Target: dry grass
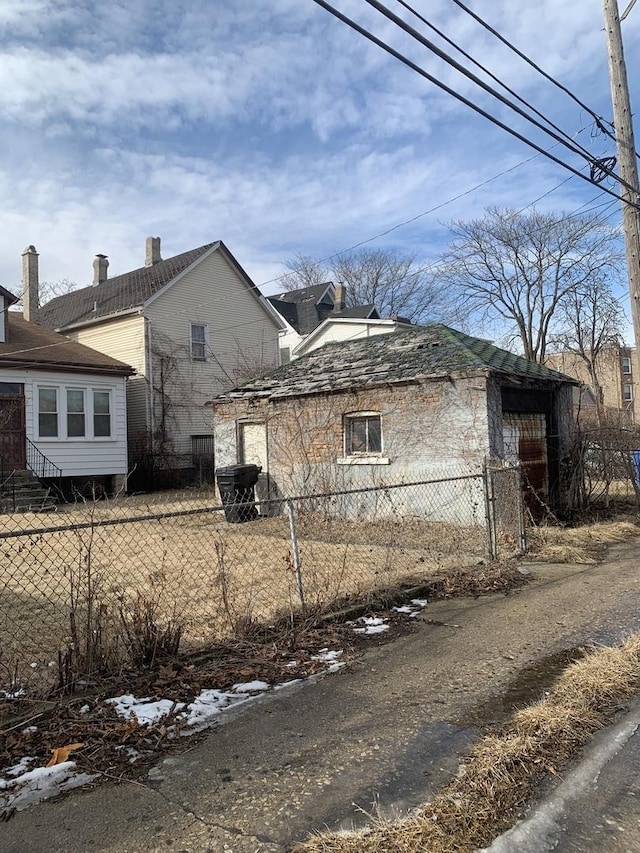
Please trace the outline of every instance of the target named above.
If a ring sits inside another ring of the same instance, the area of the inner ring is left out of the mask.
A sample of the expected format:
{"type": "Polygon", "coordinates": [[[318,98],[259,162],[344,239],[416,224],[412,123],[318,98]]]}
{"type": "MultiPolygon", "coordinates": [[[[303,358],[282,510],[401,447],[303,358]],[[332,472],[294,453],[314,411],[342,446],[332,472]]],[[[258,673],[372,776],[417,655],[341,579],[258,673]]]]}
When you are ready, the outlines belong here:
{"type": "MultiPolygon", "coordinates": [[[[210,492],[185,496],[172,495],[150,507],[146,496],[70,506],[55,514],[1,516],[6,528],[34,532],[0,540],[0,559],[3,569],[0,585],[0,688],[6,680],[7,669],[20,662],[22,685],[48,681],[54,673],[59,651],[67,649],[71,641],[70,615],[73,611],[77,630],[85,637],[97,637],[109,657],[123,659],[123,617],[134,618],[141,606],[153,614],[156,627],[179,624],[184,647],[196,648],[233,633],[237,626],[253,620],[267,622],[283,611],[298,611],[301,606],[293,564],[288,520],[270,517],[243,524],[227,524],[221,511],[213,511],[210,492]],[[144,519],[155,509],[156,513],[187,510],[195,514],[144,519]],[[104,526],[100,522],[126,519],[136,520],[104,526]],[[69,529],[70,524],[87,525],[84,529],[69,529]],[[47,532],[47,526],[64,528],[47,532]]],[[[305,604],[311,608],[324,607],[345,597],[355,598],[415,581],[423,582],[476,563],[484,551],[483,529],[413,520],[378,523],[331,521],[322,516],[300,513],[298,527],[305,604]]]]}
{"type": "Polygon", "coordinates": [[[376,821],[370,829],[362,833],[345,835],[327,834],[316,836],[297,846],[297,853],[435,853],[465,853],[487,845],[517,819],[542,779],[551,774],[611,718],[617,705],[637,691],[640,684],[640,635],[635,635],[619,647],[594,650],[568,668],[544,700],[517,713],[502,735],[483,738],[465,762],[458,777],[414,816],[402,822],[376,821]]]}
{"type": "Polygon", "coordinates": [[[610,545],[630,540],[640,534],[640,528],[636,522],[625,520],[611,520],[613,521],[598,522],[576,527],[543,526],[530,529],[528,533],[528,558],[536,561],[583,564],[588,565],[597,563],[602,557],[603,551],[610,545]]]}

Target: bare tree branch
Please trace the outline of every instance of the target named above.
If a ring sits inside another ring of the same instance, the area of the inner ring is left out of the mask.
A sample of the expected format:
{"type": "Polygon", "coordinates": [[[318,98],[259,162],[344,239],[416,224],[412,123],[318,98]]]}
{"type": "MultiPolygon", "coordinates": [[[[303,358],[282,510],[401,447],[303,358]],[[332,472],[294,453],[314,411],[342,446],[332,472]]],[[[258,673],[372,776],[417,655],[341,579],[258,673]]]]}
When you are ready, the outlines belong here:
{"type": "Polygon", "coordinates": [[[573,294],[587,292],[593,282],[609,283],[619,277],[624,254],[618,234],[594,215],[572,216],[534,211],[524,214],[508,209],[489,208],[483,218],[466,222],[456,221],[450,225],[453,241],[443,256],[443,270],[439,279],[455,292],[459,304],[480,321],[502,318],[517,335],[526,357],[541,363],[544,359],[549,338],[566,302],[571,300],[573,294]]]}

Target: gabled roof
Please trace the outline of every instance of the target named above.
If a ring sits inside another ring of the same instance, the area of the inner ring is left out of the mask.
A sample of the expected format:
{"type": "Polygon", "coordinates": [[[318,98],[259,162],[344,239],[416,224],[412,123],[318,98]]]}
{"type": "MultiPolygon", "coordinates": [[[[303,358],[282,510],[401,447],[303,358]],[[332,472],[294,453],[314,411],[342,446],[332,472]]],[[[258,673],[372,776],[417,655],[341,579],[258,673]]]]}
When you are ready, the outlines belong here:
{"type": "Polygon", "coordinates": [[[128,376],[135,372],[130,366],[82,344],[74,342],[63,336],[41,326],[24,320],[22,313],[10,311],[7,314],[8,341],[0,343],[0,368],[36,368],[95,374],[107,374],[128,376]]]}
{"type": "Polygon", "coordinates": [[[399,330],[392,334],[328,344],[262,377],[219,396],[216,400],[253,397],[273,399],[364,388],[460,375],[486,374],[491,373],[543,382],[576,384],[574,380],[544,366],[499,348],[490,343],[442,325],[432,325],[399,330]]]}
{"type": "Polygon", "coordinates": [[[5,297],[8,305],[12,305],[19,301],[19,297],[16,296],[9,291],[7,289],[0,285],[0,295],[5,297]]]}
{"type": "Polygon", "coordinates": [[[108,279],[100,284],[83,288],[55,298],[40,308],[37,322],[50,328],[62,329],[75,324],[100,318],[141,306],[152,296],[201,258],[216,244],[211,243],[158,262],[108,279]]]}
{"type": "Polygon", "coordinates": [[[397,318],[391,318],[381,319],[375,310],[371,313],[375,316],[364,316],[354,315],[345,316],[346,312],[341,312],[335,315],[331,314],[312,332],[307,336],[294,348],[293,352],[298,355],[302,355],[310,349],[311,345],[327,331],[338,326],[349,327],[359,327],[360,332],[349,336],[345,339],[357,339],[370,336],[366,334],[361,334],[362,331],[373,328],[385,328],[389,331],[394,331],[400,328],[412,326],[410,321],[397,318]]]}
{"type": "Polygon", "coordinates": [[[270,303],[300,335],[307,335],[311,333],[324,321],[329,317],[360,318],[380,317],[374,304],[347,307],[338,312],[334,312],[334,286],[332,282],[327,282],[282,293],[272,297],[268,297],[270,303]]]}
{"type": "Polygon", "coordinates": [[[294,303],[299,303],[307,301],[312,301],[316,304],[321,301],[325,294],[334,287],[332,282],[326,282],[297,289],[289,291],[286,291],[276,295],[274,298],[285,302],[294,303]]]}
{"type": "Polygon", "coordinates": [[[221,241],[216,241],[144,267],[108,279],[102,283],[77,290],[53,299],[40,308],[38,315],[38,323],[56,330],[65,330],[78,325],[82,325],[140,308],[193,266],[203,260],[212,252],[220,252],[234,269],[249,290],[278,327],[285,328],[282,319],[263,296],[231,253],[221,241]]]}

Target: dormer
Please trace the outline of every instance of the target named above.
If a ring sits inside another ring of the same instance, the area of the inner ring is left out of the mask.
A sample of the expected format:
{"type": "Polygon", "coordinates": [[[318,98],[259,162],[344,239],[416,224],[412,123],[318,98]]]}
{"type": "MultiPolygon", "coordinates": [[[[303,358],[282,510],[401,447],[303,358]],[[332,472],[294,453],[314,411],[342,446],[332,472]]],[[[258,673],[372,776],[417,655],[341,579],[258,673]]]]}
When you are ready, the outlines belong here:
{"type": "Polygon", "coordinates": [[[18,298],[0,285],[0,343],[6,342],[8,338],[8,326],[7,317],[9,306],[19,301],[18,298]]]}

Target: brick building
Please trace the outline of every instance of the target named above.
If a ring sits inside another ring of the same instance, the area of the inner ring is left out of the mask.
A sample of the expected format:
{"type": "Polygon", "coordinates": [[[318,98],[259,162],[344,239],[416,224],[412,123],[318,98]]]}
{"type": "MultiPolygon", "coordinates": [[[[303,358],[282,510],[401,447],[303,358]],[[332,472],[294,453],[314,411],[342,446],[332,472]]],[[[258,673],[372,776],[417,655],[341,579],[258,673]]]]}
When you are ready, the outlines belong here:
{"type": "Polygon", "coordinates": [[[589,391],[588,395],[583,394],[581,398],[583,411],[588,414],[595,406],[596,395],[599,395],[605,410],[620,414],[635,423],[637,418],[635,402],[640,392],[640,365],[635,347],[616,346],[607,348],[598,356],[597,367],[599,387],[595,389],[585,361],[578,355],[570,351],[548,354],[545,361],[548,366],[575,378],[589,391]]]}
{"type": "Polygon", "coordinates": [[[415,481],[478,472],[485,460],[521,459],[531,483],[543,501],[556,501],[559,487],[559,461],[568,446],[572,422],[572,389],[576,382],[552,370],[442,325],[397,330],[393,335],[332,343],[212,401],[216,466],[250,461],[262,466],[262,496],[335,490],[339,487],[415,481]]]}

